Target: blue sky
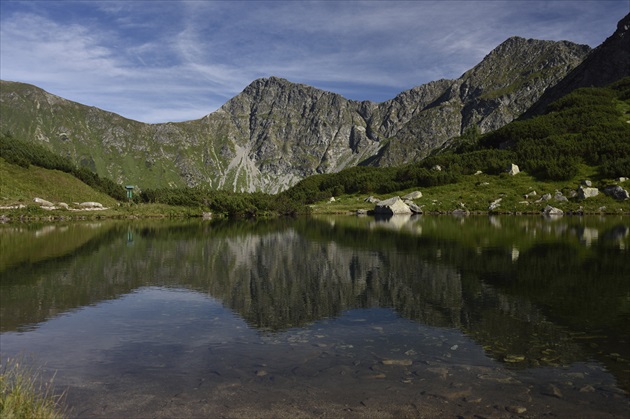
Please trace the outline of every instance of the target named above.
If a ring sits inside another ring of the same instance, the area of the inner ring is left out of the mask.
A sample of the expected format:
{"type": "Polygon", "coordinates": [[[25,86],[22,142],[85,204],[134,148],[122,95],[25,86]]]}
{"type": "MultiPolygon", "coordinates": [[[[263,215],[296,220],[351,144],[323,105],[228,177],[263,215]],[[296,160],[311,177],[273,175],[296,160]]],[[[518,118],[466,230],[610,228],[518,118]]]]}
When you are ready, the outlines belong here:
{"type": "Polygon", "coordinates": [[[0,5],[0,79],[34,84],[59,96],[145,122],[165,122],[197,119],[215,110],[257,78],[273,75],[338,93],[349,99],[384,101],[409,88],[442,78],[455,79],[481,61],[485,55],[510,36],[551,40],[567,40],[596,47],[615,31],[617,22],[630,11],[630,0],[591,0],[381,1],[75,1],[21,1],[1,0],[0,5]]]}

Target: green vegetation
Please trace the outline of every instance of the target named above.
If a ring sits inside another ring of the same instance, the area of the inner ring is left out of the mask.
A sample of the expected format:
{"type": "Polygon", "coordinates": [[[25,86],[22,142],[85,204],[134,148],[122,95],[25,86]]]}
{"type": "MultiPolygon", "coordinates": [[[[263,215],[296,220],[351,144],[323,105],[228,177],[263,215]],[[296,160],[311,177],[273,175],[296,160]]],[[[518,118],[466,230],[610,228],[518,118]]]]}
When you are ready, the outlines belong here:
{"type": "Polygon", "coordinates": [[[52,170],[33,165],[26,167],[10,164],[0,157],[0,205],[4,206],[20,204],[30,205],[35,196],[53,202],[67,202],[65,203],[92,201],[100,202],[107,207],[116,205],[117,201],[113,198],[88,186],[71,174],[57,170],[52,170]]]}
{"type": "Polygon", "coordinates": [[[41,145],[33,143],[28,143],[22,140],[15,138],[9,133],[2,133],[0,136],[0,156],[7,162],[26,168],[32,165],[52,170],[57,170],[71,174],[96,190],[106,194],[117,200],[122,200],[126,198],[125,190],[110,179],[100,177],[91,170],[83,166],[78,168],[68,159],[54,153],[41,145]]]}
{"type": "Polygon", "coordinates": [[[25,419],[29,418],[50,419],[63,418],[64,414],[60,403],[63,395],[59,396],[52,394],[52,381],[44,381],[40,375],[32,370],[22,365],[16,360],[9,359],[3,364],[0,374],[0,417],[7,419],[25,419]]]}
{"type": "MultiPolygon", "coordinates": [[[[340,212],[372,208],[362,200],[368,195],[378,194],[381,199],[422,187],[424,211],[447,212],[463,208],[470,211],[487,211],[489,204],[501,198],[500,212],[539,212],[546,205],[536,201],[540,195],[559,191],[571,199],[559,205],[564,211],[605,212],[628,212],[628,204],[603,195],[580,202],[570,195],[584,178],[601,188],[615,183],[614,179],[630,175],[630,76],[604,88],[589,88],[579,89],[550,105],[545,114],[531,119],[516,121],[496,131],[482,135],[477,127],[468,128],[461,137],[453,140],[451,147],[416,163],[400,167],[379,168],[364,166],[352,167],[337,173],[316,175],[304,179],[291,188],[276,195],[261,193],[238,193],[213,189],[209,187],[179,188],[166,187],[142,190],[135,198],[135,205],[122,207],[103,216],[146,216],[154,210],[163,216],[199,216],[205,212],[232,217],[257,217],[275,214],[290,215],[308,212],[340,212]],[[522,171],[518,176],[509,176],[504,172],[514,162],[522,171]],[[524,198],[534,190],[538,197],[524,198]],[[335,203],[329,203],[331,196],[336,198],[335,203]]],[[[2,195],[29,201],[32,194],[39,193],[57,201],[72,200],[66,194],[74,194],[78,189],[58,180],[51,182],[41,178],[39,191],[25,181],[37,178],[37,168],[51,169],[73,175],[91,187],[120,201],[125,201],[124,189],[110,180],[101,178],[84,166],[76,168],[65,158],[56,155],[40,145],[30,144],[3,133],[0,137],[0,164],[2,172],[2,195]],[[41,188],[54,190],[52,183],[60,185],[56,194],[45,195],[41,188]],[[29,171],[21,179],[18,168],[29,171]]]]}
{"type": "Polygon", "coordinates": [[[143,203],[159,203],[171,206],[179,206],[197,208],[204,210],[209,210],[217,214],[224,214],[230,217],[254,217],[268,215],[275,213],[283,215],[294,215],[305,211],[304,207],[282,195],[276,196],[259,192],[249,193],[240,193],[218,190],[213,190],[203,187],[196,187],[192,188],[167,188],[144,190],[139,197],[139,201],[143,203]]]}

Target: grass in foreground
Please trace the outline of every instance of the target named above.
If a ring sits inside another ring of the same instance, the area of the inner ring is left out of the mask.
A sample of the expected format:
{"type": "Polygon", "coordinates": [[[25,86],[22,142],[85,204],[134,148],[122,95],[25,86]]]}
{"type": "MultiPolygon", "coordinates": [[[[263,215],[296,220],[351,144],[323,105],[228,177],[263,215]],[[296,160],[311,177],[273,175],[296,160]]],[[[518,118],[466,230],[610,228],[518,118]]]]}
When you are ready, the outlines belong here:
{"type": "Polygon", "coordinates": [[[15,359],[7,359],[0,369],[0,416],[4,419],[26,419],[30,418],[47,419],[64,418],[64,413],[61,403],[63,395],[53,395],[52,390],[52,380],[46,381],[36,372],[21,364],[15,359]]]}

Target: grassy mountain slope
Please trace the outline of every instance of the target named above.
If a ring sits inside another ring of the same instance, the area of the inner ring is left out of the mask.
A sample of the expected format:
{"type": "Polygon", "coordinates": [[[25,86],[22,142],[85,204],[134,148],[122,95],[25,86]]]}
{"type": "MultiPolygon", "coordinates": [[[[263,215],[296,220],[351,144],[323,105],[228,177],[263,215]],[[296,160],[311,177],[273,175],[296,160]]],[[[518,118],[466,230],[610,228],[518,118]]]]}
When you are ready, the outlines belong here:
{"type": "Polygon", "coordinates": [[[22,204],[29,205],[33,203],[33,198],[38,197],[53,202],[64,202],[69,204],[88,201],[99,202],[108,207],[116,205],[117,201],[104,193],[96,191],[72,175],[58,170],[51,170],[32,165],[27,168],[6,162],[4,158],[0,158],[0,206],[6,206],[22,204]]]}

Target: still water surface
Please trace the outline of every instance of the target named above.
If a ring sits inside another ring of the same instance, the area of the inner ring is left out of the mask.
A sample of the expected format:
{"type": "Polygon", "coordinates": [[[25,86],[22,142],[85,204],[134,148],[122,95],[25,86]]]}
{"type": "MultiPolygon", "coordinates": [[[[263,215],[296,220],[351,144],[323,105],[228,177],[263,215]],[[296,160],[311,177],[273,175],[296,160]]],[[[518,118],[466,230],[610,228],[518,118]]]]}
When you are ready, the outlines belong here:
{"type": "Polygon", "coordinates": [[[630,381],[630,222],[629,218],[451,217],[396,218],[378,221],[366,216],[253,222],[201,221],[181,222],[105,222],[0,226],[0,350],[2,358],[20,356],[54,379],[55,386],[65,393],[70,415],[78,417],[590,417],[628,417],[630,381]]]}

